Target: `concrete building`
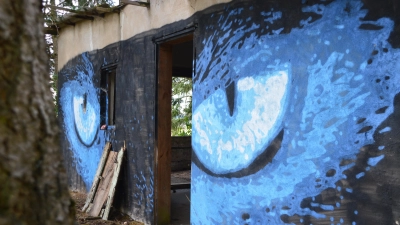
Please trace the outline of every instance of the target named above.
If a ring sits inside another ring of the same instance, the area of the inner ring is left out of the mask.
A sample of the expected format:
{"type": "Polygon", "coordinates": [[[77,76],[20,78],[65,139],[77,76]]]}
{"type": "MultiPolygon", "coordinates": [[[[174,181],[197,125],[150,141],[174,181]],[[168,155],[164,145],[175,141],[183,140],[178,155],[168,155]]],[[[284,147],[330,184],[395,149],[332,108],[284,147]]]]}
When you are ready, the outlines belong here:
{"type": "Polygon", "coordinates": [[[399,1],[349,0],[328,1],[324,0],[232,0],[150,0],[144,7],[130,4],[107,11],[95,10],[98,14],[65,22],[60,29],[58,44],[60,122],[63,130],[62,145],[69,177],[70,189],[86,190],[90,189],[105,142],[110,141],[116,151],[126,142],[127,150],[115,203],[133,219],[149,224],[170,224],[171,105],[171,76],[193,77],[193,93],[191,192],[191,224],[396,224],[400,219],[400,96],[400,5],[399,1]]]}

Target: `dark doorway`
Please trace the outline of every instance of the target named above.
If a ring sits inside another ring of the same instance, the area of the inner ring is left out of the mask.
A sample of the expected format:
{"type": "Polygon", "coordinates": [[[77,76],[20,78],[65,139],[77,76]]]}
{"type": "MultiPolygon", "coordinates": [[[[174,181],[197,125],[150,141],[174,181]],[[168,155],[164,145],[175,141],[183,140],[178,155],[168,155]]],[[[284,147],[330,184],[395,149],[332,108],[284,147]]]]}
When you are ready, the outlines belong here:
{"type": "MultiPolygon", "coordinates": [[[[189,180],[186,182],[179,182],[174,186],[175,181],[171,182],[171,159],[177,160],[176,150],[181,147],[172,146],[171,127],[171,121],[172,83],[173,77],[183,77],[191,79],[193,72],[193,33],[186,33],[188,34],[157,43],[157,74],[158,78],[157,111],[157,139],[155,159],[156,164],[155,183],[155,224],[190,224],[190,154],[189,157],[188,167],[185,174],[189,174],[189,180]]],[[[186,150],[191,154],[191,144],[186,150]]]]}

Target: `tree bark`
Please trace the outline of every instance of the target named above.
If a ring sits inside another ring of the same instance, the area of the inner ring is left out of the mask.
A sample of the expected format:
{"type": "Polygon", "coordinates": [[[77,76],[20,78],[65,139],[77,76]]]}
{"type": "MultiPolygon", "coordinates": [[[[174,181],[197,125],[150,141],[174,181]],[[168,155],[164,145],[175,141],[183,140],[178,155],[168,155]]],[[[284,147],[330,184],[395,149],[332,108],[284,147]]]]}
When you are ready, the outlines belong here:
{"type": "Polygon", "coordinates": [[[65,170],[62,164],[61,153],[58,140],[59,132],[52,104],[52,96],[50,91],[47,61],[43,31],[43,22],[40,0],[13,0],[11,1],[0,1],[0,224],[42,225],[67,224],[74,224],[74,213],[73,203],[68,193],[65,170]]]}

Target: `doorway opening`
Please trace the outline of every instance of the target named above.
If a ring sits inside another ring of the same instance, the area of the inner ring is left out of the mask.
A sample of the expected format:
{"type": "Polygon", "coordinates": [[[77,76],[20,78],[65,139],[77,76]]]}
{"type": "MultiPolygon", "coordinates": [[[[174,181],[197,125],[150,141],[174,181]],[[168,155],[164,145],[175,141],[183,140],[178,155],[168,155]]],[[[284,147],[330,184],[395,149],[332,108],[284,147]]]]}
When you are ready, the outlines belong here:
{"type": "Polygon", "coordinates": [[[193,45],[193,33],[186,34],[157,44],[157,71],[158,75],[157,114],[157,148],[156,152],[155,197],[155,220],[156,224],[190,224],[190,175],[191,155],[192,151],[191,146],[191,98],[194,50],[193,45]]]}

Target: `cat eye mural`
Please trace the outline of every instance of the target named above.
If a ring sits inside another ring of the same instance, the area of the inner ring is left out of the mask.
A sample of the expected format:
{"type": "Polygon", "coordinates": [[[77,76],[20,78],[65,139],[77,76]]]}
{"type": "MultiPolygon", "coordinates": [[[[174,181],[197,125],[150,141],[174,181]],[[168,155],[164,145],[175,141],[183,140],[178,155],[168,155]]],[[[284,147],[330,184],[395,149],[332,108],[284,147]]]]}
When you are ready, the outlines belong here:
{"type": "Polygon", "coordinates": [[[60,72],[60,120],[63,131],[63,153],[67,158],[70,182],[79,187],[91,185],[105,142],[111,140],[116,149],[125,142],[128,149],[122,174],[120,205],[133,219],[153,224],[156,217],[157,169],[156,155],[157,131],[157,45],[154,38],[175,33],[185,27],[194,28],[193,43],[195,50],[193,89],[191,207],[191,224],[400,224],[400,52],[400,6],[396,1],[356,0],[234,0],[223,4],[217,4],[186,19],[154,29],[98,50],[78,55],[69,61],[60,72]],[[103,101],[102,68],[117,65],[114,129],[100,130],[102,111],[103,101]]]}
{"type": "Polygon", "coordinates": [[[69,69],[65,69],[60,72],[60,76],[68,80],[63,85],[60,91],[60,100],[61,110],[63,114],[63,127],[65,135],[70,145],[70,149],[73,153],[77,171],[84,181],[87,188],[89,189],[93,180],[105,143],[106,139],[104,131],[100,130],[100,108],[98,88],[96,89],[93,83],[93,78],[94,72],[92,63],[89,59],[88,53],[84,53],[77,58],[78,63],[73,67],[69,69]]]}
{"type": "Polygon", "coordinates": [[[142,51],[136,52],[144,42],[132,44],[132,40],[113,44],[102,49],[83,53],[71,59],[59,72],[59,96],[60,112],[59,117],[63,133],[61,141],[67,169],[70,188],[79,191],[90,190],[106,141],[112,142],[112,151],[118,151],[122,146],[126,146],[127,150],[124,157],[114,200],[113,207],[121,209],[133,219],[148,224],[153,224],[155,207],[154,168],[154,107],[151,103],[155,98],[154,88],[150,88],[155,82],[154,73],[149,72],[145,80],[138,68],[143,65],[142,61],[136,59],[146,57],[153,58],[153,44],[150,45],[149,56],[143,56],[142,51]],[[124,43],[123,52],[119,47],[124,43]],[[113,109],[110,98],[114,100],[113,109]],[[110,116],[109,112],[113,112],[114,116],[110,116]],[[148,88],[143,91],[143,86],[148,88]]]}
{"type": "MultiPolygon", "coordinates": [[[[395,191],[400,185],[393,175],[385,178],[392,179],[392,183],[386,181],[376,182],[379,165],[389,157],[399,157],[396,147],[387,146],[394,134],[397,124],[390,123],[398,112],[395,97],[400,91],[400,52],[388,40],[396,24],[390,17],[382,17],[372,20],[366,19],[369,11],[361,1],[302,1],[299,8],[261,2],[226,7],[224,13],[208,15],[199,29],[200,41],[194,80],[192,142],[194,153],[192,168],[191,224],[393,224],[400,220],[399,193],[395,191]],[[397,199],[389,201],[376,194],[375,189],[385,193],[379,185],[383,185],[397,199]],[[277,150],[264,159],[259,155],[265,155],[273,146],[277,150]],[[370,192],[371,182],[375,185],[370,192]]],[[[388,167],[396,172],[396,166],[388,167]]]]}
{"type": "Polygon", "coordinates": [[[193,116],[193,120],[197,123],[194,128],[193,143],[200,146],[198,154],[199,159],[212,171],[219,173],[233,172],[248,166],[270,142],[273,136],[276,136],[279,130],[274,124],[282,122],[282,115],[284,114],[286,95],[289,77],[287,71],[277,71],[276,74],[254,77],[247,77],[239,80],[236,88],[237,96],[237,103],[235,108],[234,115],[230,116],[227,102],[225,92],[220,89],[215,92],[200,105],[193,116]]]}

